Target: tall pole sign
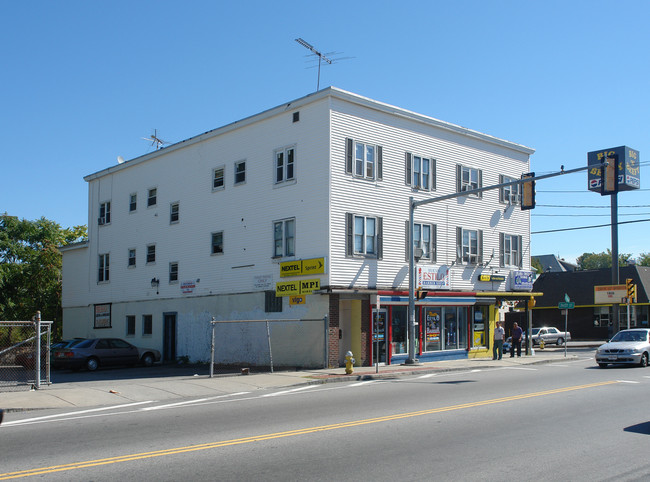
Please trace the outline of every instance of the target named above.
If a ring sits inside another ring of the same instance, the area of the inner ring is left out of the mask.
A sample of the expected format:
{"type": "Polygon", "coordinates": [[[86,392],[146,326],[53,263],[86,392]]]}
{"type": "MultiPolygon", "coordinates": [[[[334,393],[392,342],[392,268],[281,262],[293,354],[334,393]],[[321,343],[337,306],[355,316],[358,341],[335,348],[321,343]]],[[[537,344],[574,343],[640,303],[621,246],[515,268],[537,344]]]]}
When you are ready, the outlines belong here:
{"type": "MultiPolygon", "coordinates": [[[[592,167],[588,171],[588,190],[598,192],[602,195],[610,195],[611,221],[612,285],[619,285],[619,278],[618,229],[618,207],[617,200],[618,192],[639,189],[640,185],[640,175],[639,152],[626,146],[622,146],[603,150],[588,152],[588,165],[592,167]]],[[[613,330],[615,334],[619,329],[619,304],[613,304],[613,330]]]]}

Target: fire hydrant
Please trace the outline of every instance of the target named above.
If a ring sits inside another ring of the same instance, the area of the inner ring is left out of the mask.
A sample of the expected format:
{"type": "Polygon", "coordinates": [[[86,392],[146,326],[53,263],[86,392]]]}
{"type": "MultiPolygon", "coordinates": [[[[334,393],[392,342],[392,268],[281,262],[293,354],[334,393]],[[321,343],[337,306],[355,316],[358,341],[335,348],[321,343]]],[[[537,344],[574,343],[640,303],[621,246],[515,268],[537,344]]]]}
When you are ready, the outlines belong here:
{"type": "Polygon", "coordinates": [[[540,350],[543,350],[545,346],[544,339],[540,338],[540,350]]]}
{"type": "Polygon", "coordinates": [[[353,357],[353,353],[350,351],[348,351],[345,358],[346,362],[345,361],[346,366],[345,371],[346,374],[352,374],[353,372],[353,364],[355,363],[355,359],[353,357]]]}

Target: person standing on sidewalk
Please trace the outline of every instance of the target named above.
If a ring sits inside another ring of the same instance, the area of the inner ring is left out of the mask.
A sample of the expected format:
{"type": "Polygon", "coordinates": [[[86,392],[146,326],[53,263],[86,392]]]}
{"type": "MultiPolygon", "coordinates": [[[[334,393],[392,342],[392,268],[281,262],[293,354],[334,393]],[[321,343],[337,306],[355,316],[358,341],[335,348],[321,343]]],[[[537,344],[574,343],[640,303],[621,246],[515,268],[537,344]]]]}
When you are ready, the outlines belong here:
{"type": "Polygon", "coordinates": [[[502,325],[502,322],[498,321],[494,331],[493,352],[493,360],[501,360],[503,353],[503,344],[505,335],[505,331],[502,325]]]}
{"type": "Polygon", "coordinates": [[[521,356],[521,345],[522,341],[523,331],[516,322],[514,322],[513,329],[512,337],[512,341],[510,349],[510,357],[514,357],[515,351],[515,347],[518,358],[521,356]]]}

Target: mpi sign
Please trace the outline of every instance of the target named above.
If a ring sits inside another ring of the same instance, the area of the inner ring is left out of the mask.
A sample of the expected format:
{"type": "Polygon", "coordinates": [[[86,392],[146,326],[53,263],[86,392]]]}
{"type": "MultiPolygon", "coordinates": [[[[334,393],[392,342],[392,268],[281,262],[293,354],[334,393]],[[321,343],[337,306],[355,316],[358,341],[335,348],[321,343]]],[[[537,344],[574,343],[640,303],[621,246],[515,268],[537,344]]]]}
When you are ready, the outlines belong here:
{"type": "Polygon", "coordinates": [[[640,177],[639,152],[626,146],[618,147],[596,151],[588,152],[588,165],[591,166],[588,171],[588,190],[601,193],[602,174],[600,164],[604,163],[608,158],[615,160],[617,171],[617,191],[626,191],[640,188],[640,177]]]}

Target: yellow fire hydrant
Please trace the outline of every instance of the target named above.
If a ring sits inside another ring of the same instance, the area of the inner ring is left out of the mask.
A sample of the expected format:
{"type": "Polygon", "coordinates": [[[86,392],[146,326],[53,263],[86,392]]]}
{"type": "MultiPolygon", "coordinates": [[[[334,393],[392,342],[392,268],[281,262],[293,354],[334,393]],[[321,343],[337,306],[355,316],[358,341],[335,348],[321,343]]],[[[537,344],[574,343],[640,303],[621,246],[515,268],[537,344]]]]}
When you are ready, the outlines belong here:
{"type": "Polygon", "coordinates": [[[542,338],[540,338],[540,342],[539,347],[540,345],[540,350],[543,350],[545,346],[544,339],[542,338]]]}
{"type": "Polygon", "coordinates": [[[353,354],[350,350],[346,353],[345,362],[346,366],[345,371],[346,374],[352,374],[353,372],[353,364],[355,363],[355,359],[353,358],[353,354]]]}

